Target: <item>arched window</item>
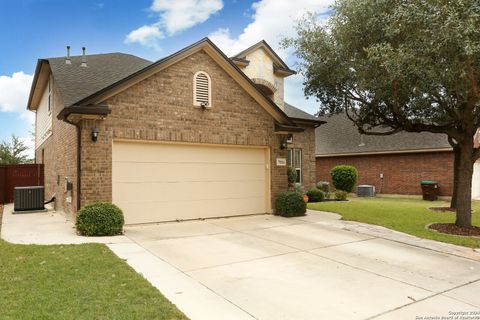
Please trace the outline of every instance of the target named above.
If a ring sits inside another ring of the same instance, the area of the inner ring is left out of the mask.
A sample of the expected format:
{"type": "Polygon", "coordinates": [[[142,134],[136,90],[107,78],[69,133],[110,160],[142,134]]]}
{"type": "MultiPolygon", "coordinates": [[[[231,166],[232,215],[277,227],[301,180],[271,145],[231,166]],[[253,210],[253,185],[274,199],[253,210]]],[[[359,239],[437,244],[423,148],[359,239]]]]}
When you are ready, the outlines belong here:
{"type": "Polygon", "coordinates": [[[209,108],[212,106],[211,91],[211,81],[210,77],[207,73],[202,71],[195,72],[193,79],[194,84],[193,97],[193,102],[194,106],[204,107],[209,108]]]}

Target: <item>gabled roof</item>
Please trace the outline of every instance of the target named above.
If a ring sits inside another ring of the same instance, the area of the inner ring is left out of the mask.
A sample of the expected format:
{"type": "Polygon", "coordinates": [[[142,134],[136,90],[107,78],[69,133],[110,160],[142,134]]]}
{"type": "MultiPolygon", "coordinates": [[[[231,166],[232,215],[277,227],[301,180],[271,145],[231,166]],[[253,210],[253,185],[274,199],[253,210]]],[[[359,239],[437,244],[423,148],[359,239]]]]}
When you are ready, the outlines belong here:
{"type": "Polygon", "coordinates": [[[286,74],[295,74],[296,72],[288,67],[288,66],[268,44],[264,39],[230,58],[235,61],[239,61],[241,63],[248,63],[248,60],[246,60],[246,56],[250,53],[260,48],[264,49],[269,55],[275,63],[275,71],[282,72],[286,74]]]}
{"type": "MultiPolygon", "coordinates": [[[[109,53],[107,54],[95,54],[86,56],[87,67],[81,67],[82,56],[71,56],[71,64],[65,64],[65,57],[48,58],[38,60],[37,69],[41,69],[46,68],[41,64],[47,64],[51,71],[57,87],[63,99],[66,108],[85,98],[139,70],[153,63],[152,62],[133,55],[118,53],[109,53]]],[[[37,71],[32,86],[28,108],[36,108],[37,106],[32,105],[32,100],[38,79],[37,71]]]]}
{"type": "Polygon", "coordinates": [[[355,125],[347,118],[345,114],[340,114],[329,117],[322,117],[321,119],[327,122],[316,129],[316,156],[354,155],[359,154],[382,153],[386,153],[413,152],[451,150],[451,146],[448,142],[446,135],[426,132],[417,133],[407,132],[401,132],[391,135],[383,136],[365,135],[361,135],[355,125]]]}
{"type": "Polygon", "coordinates": [[[144,67],[137,70],[86,96],[83,93],[81,99],[70,103],[62,112],[59,116],[62,117],[69,113],[74,111],[75,106],[79,106],[92,105],[101,103],[110,97],[127,88],[170,66],[180,60],[185,58],[198,51],[203,50],[214,60],[256,100],[266,111],[270,113],[275,120],[281,123],[295,125],[290,119],[274,102],[258,89],[256,85],[208,38],[205,38],[167,57],[150,64],[145,63],[144,67]]]}

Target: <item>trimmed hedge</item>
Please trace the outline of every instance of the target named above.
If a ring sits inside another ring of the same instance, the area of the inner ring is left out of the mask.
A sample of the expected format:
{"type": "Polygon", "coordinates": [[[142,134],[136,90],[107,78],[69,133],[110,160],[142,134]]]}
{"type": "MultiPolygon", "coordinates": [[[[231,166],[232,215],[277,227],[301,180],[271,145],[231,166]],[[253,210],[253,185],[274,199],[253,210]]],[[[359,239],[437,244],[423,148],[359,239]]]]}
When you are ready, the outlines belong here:
{"type": "Polygon", "coordinates": [[[331,171],[331,175],[333,183],[336,189],[341,190],[348,192],[352,192],[358,178],[358,172],[356,168],[352,166],[348,165],[339,165],[334,167],[331,171]]]}
{"type": "Polygon", "coordinates": [[[123,229],[124,221],[122,210],[112,203],[100,202],[87,205],[77,212],[76,227],[81,235],[90,236],[111,236],[121,234],[123,229]]]}
{"type": "Polygon", "coordinates": [[[335,190],[335,199],[338,200],[346,200],[347,198],[347,194],[349,194],[345,191],[341,190],[337,190],[336,192],[335,190]]]}
{"type": "Polygon", "coordinates": [[[295,169],[293,167],[289,167],[287,168],[287,172],[288,186],[290,187],[294,186],[295,182],[297,178],[297,174],[295,169]]]}
{"type": "Polygon", "coordinates": [[[301,216],[305,215],[306,209],[306,204],[303,199],[302,195],[296,192],[283,192],[278,195],[276,201],[276,214],[286,217],[290,217],[301,216]]]}
{"type": "Polygon", "coordinates": [[[325,193],[320,190],[316,188],[315,188],[308,190],[306,193],[309,199],[309,202],[320,202],[324,200],[325,198],[325,193]]]}

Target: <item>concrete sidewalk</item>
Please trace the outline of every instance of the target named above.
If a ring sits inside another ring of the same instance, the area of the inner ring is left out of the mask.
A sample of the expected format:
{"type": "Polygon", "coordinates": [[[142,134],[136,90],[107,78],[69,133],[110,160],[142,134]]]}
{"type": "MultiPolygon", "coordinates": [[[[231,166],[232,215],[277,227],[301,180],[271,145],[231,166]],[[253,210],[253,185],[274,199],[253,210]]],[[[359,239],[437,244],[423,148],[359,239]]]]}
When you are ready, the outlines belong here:
{"type": "Polygon", "coordinates": [[[50,209],[46,212],[18,214],[13,214],[13,204],[8,204],[4,206],[3,217],[1,227],[1,237],[7,241],[16,244],[40,244],[44,245],[55,244],[71,244],[94,243],[114,243],[131,242],[126,236],[103,237],[86,237],[77,235],[74,224],[75,222],[73,217],[62,212],[50,209]]]}

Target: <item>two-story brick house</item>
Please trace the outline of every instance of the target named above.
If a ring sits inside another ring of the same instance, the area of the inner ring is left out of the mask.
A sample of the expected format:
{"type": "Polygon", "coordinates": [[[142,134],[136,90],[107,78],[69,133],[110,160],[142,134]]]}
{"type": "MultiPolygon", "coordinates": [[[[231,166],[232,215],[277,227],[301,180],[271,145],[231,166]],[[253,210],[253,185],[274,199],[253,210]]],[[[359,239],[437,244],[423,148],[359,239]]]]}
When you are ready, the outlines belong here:
{"type": "Polygon", "coordinates": [[[208,39],[204,39],[153,63],[135,56],[118,53],[40,59],[37,64],[27,109],[36,112],[36,162],[45,164],[46,197],[55,196],[57,209],[74,212],[86,204],[98,201],[111,201],[123,209],[127,224],[273,212],[275,195],[287,189],[287,164],[294,166],[298,173],[298,182],[309,188],[315,183],[315,129],[322,121],[284,102],[284,78],[294,73],[263,40],[230,59],[208,39]]]}

